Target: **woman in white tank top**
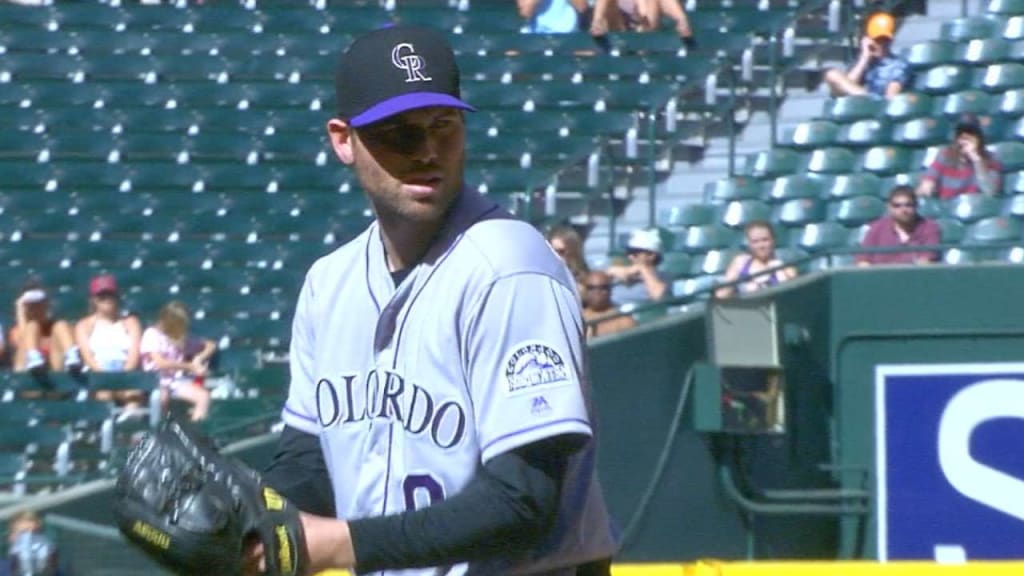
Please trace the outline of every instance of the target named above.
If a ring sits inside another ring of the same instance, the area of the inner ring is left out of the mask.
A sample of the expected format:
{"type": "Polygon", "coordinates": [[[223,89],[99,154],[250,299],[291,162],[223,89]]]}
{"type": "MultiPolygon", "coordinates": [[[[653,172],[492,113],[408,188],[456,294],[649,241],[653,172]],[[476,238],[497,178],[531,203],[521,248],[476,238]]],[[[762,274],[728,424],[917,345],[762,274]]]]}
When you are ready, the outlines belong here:
{"type": "Polygon", "coordinates": [[[122,316],[119,304],[119,296],[116,282],[113,276],[102,275],[93,278],[90,284],[90,304],[91,314],[81,319],[76,326],[75,335],[82,359],[89,371],[96,372],[121,371],[129,371],[139,369],[141,332],[141,325],[135,316],[122,316]]]}

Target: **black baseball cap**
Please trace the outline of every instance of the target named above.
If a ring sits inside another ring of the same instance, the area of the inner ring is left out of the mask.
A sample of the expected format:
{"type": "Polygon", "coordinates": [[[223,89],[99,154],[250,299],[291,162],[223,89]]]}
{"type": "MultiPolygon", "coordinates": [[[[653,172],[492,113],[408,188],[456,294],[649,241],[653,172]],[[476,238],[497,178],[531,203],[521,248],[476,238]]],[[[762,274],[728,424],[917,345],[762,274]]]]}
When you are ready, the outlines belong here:
{"type": "Polygon", "coordinates": [[[975,134],[982,134],[983,131],[980,119],[976,115],[969,113],[965,113],[960,115],[955,126],[955,131],[959,133],[964,132],[975,134]]]}
{"type": "Polygon", "coordinates": [[[435,106],[452,107],[472,111],[473,107],[461,100],[459,72],[453,51],[443,33],[427,27],[396,25],[375,30],[357,38],[340,57],[335,80],[337,115],[354,127],[361,127],[409,110],[435,106]]]}

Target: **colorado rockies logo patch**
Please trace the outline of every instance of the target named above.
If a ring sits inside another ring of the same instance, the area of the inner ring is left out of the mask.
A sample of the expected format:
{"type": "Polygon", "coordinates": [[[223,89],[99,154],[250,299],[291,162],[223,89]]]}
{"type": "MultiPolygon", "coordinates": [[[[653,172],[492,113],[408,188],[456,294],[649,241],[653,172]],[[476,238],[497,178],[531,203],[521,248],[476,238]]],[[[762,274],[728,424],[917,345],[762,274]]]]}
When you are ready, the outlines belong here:
{"type": "Polygon", "coordinates": [[[570,375],[560,355],[552,348],[541,343],[523,343],[516,348],[505,364],[505,375],[508,385],[509,394],[532,389],[538,387],[570,383],[570,375]]]}

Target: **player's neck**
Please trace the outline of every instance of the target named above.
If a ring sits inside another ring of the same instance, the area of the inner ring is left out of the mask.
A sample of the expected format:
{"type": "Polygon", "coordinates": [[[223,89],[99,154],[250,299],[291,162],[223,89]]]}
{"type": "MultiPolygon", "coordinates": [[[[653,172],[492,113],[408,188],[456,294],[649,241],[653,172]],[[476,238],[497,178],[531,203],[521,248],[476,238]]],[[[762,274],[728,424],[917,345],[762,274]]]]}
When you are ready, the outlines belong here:
{"type": "Polygon", "coordinates": [[[437,233],[441,227],[441,222],[421,223],[404,222],[400,224],[394,223],[389,223],[379,220],[380,231],[389,270],[393,272],[410,268],[420,261],[430,247],[437,233]]]}

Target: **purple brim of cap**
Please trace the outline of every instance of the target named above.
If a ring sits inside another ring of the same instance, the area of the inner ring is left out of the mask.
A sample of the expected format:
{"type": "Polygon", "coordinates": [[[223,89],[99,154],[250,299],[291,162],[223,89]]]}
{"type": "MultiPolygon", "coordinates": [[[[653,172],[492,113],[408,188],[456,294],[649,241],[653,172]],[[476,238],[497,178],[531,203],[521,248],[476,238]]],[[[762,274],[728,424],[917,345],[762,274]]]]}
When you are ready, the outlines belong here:
{"type": "Polygon", "coordinates": [[[351,118],[348,123],[354,127],[361,127],[407,111],[422,108],[439,106],[444,107],[452,107],[470,111],[476,111],[473,107],[459,99],[449,94],[430,92],[416,92],[401,95],[383,101],[371,107],[360,114],[351,118]]]}

